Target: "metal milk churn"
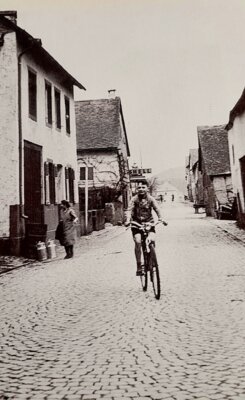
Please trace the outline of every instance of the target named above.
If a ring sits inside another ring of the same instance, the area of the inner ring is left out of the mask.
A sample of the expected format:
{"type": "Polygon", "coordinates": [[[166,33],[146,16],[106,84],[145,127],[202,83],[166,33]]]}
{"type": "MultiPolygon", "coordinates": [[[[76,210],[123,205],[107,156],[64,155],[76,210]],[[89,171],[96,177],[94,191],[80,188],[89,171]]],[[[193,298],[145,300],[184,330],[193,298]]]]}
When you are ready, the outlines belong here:
{"type": "Polygon", "coordinates": [[[49,259],[52,259],[56,257],[56,246],[54,242],[54,240],[49,239],[47,245],[47,255],[49,259]]]}
{"type": "Polygon", "coordinates": [[[39,241],[37,244],[36,249],[37,247],[37,257],[39,261],[42,261],[47,259],[47,250],[44,242],[39,241]]]}

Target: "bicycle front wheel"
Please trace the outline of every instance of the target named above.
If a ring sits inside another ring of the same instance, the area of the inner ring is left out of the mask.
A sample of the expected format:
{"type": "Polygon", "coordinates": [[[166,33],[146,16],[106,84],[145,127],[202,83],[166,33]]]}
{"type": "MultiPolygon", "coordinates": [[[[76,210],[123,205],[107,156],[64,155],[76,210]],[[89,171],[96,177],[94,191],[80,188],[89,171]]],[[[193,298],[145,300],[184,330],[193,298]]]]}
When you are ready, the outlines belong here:
{"type": "Polygon", "coordinates": [[[150,248],[149,266],[150,272],[150,276],[153,288],[154,295],[157,300],[159,300],[160,299],[161,291],[160,276],[159,271],[156,254],[155,249],[153,245],[151,245],[150,248]]]}
{"type": "Polygon", "coordinates": [[[144,252],[144,265],[142,267],[142,274],[140,278],[141,278],[141,283],[143,291],[147,291],[148,282],[148,278],[147,265],[148,264],[147,253],[144,252]]]}

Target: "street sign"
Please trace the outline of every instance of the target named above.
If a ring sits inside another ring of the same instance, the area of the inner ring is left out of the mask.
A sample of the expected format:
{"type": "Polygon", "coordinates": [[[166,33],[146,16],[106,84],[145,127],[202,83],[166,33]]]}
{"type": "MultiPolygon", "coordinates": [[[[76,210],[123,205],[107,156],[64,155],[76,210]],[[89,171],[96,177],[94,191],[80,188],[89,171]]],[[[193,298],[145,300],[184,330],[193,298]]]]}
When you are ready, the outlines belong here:
{"type": "Polygon", "coordinates": [[[140,175],[150,173],[148,174],[152,173],[152,169],[150,168],[134,168],[130,170],[130,174],[133,175],[138,175],[138,176],[140,175]]]}

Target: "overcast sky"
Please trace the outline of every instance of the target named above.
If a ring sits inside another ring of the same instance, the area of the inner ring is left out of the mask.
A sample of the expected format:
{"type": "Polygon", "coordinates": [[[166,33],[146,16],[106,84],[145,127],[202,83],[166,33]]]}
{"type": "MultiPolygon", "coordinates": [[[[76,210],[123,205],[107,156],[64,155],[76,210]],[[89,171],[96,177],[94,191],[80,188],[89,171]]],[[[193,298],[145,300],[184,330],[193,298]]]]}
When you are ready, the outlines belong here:
{"type": "Polygon", "coordinates": [[[86,87],[86,91],[75,90],[75,100],[108,98],[108,89],[116,89],[116,93],[121,99],[131,153],[130,164],[136,162],[146,168],[152,167],[154,173],[183,164],[190,148],[197,147],[197,125],[217,125],[227,123],[230,111],[243,91],[245,78],[245,0],[51,0],[0,0],[1,10],[15,9],[18,13],[18,25],[33,36],[42,39],[43,47],[79,81],[86,87]]]}

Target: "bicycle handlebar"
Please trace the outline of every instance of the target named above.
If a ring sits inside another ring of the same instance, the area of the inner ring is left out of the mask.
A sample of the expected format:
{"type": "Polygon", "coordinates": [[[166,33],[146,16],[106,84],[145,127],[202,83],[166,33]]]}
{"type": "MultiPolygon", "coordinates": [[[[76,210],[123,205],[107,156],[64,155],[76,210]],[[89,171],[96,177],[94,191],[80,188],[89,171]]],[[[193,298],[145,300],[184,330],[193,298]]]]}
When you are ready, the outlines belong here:
{"type": "Polygon", "coordinates": [[[169,225],[168,224],[167,222],[162,220],[163,221],[152,222],[154,223],[150,222],[146,222],[142,224],[139,223],[135,221],[130,222],[129,226],[135,226],[139,228],[140,229],[144,229],[146,225],[153,227],[154,227],[159,224],[161,223],[165,226],[169,225]]]}

